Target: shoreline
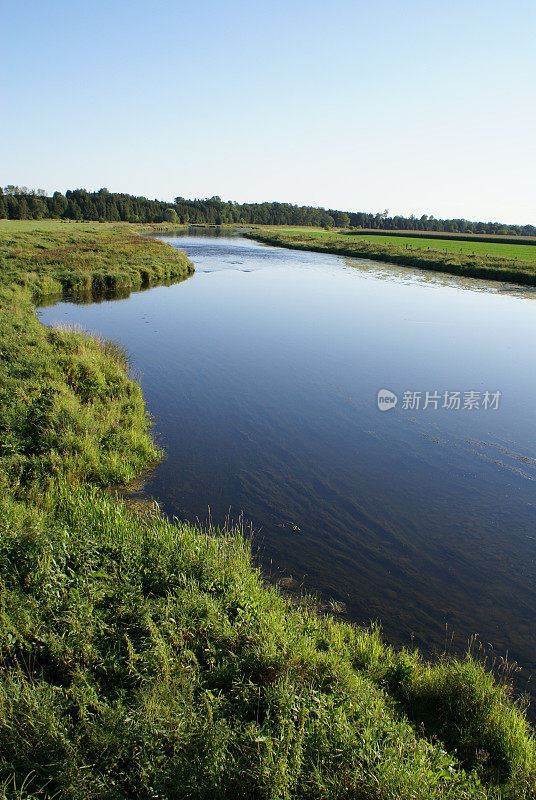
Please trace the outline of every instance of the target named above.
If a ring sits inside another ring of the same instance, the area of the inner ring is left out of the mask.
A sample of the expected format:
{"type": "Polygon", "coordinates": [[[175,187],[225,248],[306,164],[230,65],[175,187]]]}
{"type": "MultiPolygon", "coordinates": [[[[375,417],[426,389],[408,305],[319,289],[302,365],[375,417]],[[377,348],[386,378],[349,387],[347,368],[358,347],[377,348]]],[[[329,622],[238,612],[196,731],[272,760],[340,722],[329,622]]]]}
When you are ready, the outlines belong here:
{"type": "MultiPolygon", "coordinates": [[[[455,259],[451,256],[441,257],[441,251],[412,250],[410,254],[400,248],[396,248],[366,244],[329,242],[322,244],[315,244],[315,240],[305,241],[296,237],[300,234],[274,234],[275,232],[266,233],[261,229],[244,231],[243,236],[262,243],[289,249],[326,253],[347,257],[362,258],[430,271],[443,273],[461,277],[475,278],[527,286],[536,286],[536,262],[528,263],[529,269],[501,266],[482,262],[481,257],[464,257],[455,259]],[[529,271],[531,266],[534,272],[529,271]]],[[[487,262],[507,260],[488,257],[487,262]]]]}

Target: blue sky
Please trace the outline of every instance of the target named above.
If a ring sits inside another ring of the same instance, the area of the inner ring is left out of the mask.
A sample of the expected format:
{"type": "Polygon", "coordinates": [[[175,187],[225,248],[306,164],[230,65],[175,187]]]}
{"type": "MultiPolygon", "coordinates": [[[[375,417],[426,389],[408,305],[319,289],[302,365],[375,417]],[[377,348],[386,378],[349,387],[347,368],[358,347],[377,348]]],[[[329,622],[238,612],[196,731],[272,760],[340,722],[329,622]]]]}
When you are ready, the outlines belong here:
{"type": "Polygon", "coordinates": [[[2,0],[1,24],[3,53],[1,161],[0,182],[54,189],[101,187],[159,198],[219,196],[238,201],[277,200],[345,209],[477,219],[536,224],[536,0],[396,1],[334,0],[330,3],[313,0],[198,2],[118,0],[27,0],[23,3],[2,0]]]}

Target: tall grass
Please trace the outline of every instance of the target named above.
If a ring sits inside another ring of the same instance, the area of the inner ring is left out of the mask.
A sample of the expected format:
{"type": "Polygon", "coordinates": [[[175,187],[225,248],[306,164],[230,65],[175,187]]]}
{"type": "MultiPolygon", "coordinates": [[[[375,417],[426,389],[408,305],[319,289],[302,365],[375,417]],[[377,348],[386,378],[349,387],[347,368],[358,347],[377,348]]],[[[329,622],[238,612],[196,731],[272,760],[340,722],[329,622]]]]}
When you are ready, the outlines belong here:
{"type": "Polygon", "coordinates": [[[36,319],[32,304],[33,280],[17,282],[15,265],[0,289],[0,421],[0,799],[131,800],[194,798],[409,800],[515,800],[536,798],[536,747],[522,709],[472,656],[428,665],[417,652],[397,651],[383,643],[378,629],[364,630],[315,614],[313,602],[291,605],[252,567],[248,543],[242,531],[203,530],[164,518],[155,505],[136,512],[112,490],[158,456],[148,433],[148,421],[139,388],[129,377],[128,356],[119,346],[67,329],[46,330],[36,319]]]}
{"type": "Polygon", "coordinates": [[[65,224],[55,221],[30,221],[14,222],[0,221],[0,267],[3,284],[14,283],[29,288],[36,299],[66,293],[77,298],[86,299],[105,294],[126,296],[131,291],[146,288],[153,284],[186,277],[193,272],[193,267],[184,254],[158,240],[147,237],[141,238],[138,231],[145,229],[141,226],[91,223],[65,224]]]}

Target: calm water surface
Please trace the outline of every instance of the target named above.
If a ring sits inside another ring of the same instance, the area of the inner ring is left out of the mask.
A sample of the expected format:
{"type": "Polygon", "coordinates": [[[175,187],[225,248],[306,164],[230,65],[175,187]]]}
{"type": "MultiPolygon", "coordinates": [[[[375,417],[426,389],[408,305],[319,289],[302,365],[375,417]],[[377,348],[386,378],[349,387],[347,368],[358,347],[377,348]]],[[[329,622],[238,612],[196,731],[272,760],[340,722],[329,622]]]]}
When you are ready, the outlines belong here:
{"type": "Polygon", "coordinates": [[[192,234],[165,239],[188,253],[197,271],[188,281],[135,294],[127,299],[83,305],[62,302],[38,312],[45,323],[74,323],[124,343],[138,372],[159,441],[168,456],[146,479],[145,488],[167,513],[190,520],[218,522],[241,515],[253,525],[255,550],[272,576],[291,578],[346,606],[348,615],[357,621],[381,620],[386,637],[396,643],[414,642],[426,649],[444,647],[445,634],[461,647],[473,633],[502,656],[506,651],[526,669],[524,680],[536,666],[536,471],[534,342],[536,335],[536,296],[531,290],[430,274],[366,261],[266,247],[239,237],[192,234]],[[501,392],[498,409],[442,409],[443,392],[501,392]],[[400,396],[396,409],[386,412],[377,410],[377,391],[385,387],[400,396]],[[404,392],[422,392],[420,409],[404,409],[402,399],[404,392]],[[426,391],[441,394],[439,407],[422,408],[426,391]]]}

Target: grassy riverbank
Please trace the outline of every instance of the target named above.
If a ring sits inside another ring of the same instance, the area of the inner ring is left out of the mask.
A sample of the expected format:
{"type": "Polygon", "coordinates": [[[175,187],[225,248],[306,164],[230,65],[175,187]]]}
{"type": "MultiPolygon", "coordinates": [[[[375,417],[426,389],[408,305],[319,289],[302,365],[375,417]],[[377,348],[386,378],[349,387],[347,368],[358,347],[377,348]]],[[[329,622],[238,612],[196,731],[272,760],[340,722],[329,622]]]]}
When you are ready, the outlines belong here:
{"type": "Polygon", "coordinates": [[[116,345],[85,336],[79,332],[58,329],[49,331],[37,321],[32,303],[68,293],[79,300],[109,292],[125,297],[132,290],[158,282],[183,279],[194,270],[183,254],[158,241],[141,237],[130,227],[92,224],[66,225],[55,222],[2,222],[0,226],[0,332],[1,340],[0,381],[2,474],[8,477],[11,484],[32,487],[38,477],[46,481],[58,475],[69,480],[83,476],[104,484],[129,481],[147,461],[157,457],[147,433],[144,406],[139,388],[127,378],[127,355],[116,345]]]}
{"type": "Polygon", "coordinates": [[[0,254],[3,286],[11,284],[26,287],[37,297],[44,298],[67,293],[80,299],[87,298],[108,292],[114,295],[127,295],[131,291],[147,288],[153,283],[177,280],[190,274],[193,268],[183,254],[154,239],[141,239],[137,232],[154,230],[152,226],[136,226],[125,224],[67,223],[55,221],[0,221],[0,254]]]}
{"type": "Polygon", "coordinates": [[[168,522],[155,507],[136,514],[111,490],[159,457],[150,439],[141,390],[129,376],[127,355],[116,345],[67,330],[46,330],[35,317],[34,302],[59,292],[124,291],[162,280],[179,279],[192,270],[186,258],[165,245],[140,238],[127,226],[37,223],[0,223],[0,649],[0,798],[129,799],[170,798],[353,798],[357,800],[536,798],[536,747],[523,713],[502,686],[469,657],[463,662],[446,659],[432,666],[413,652],[397,652],[383,644],[378,634],[316,616],[313,603],[293,607],[252,568],[247,544],[238,532],[220,533],[168,522]]]}
{"type": "Polygon", "coordinates": [[[479,241],[475,236],[475,241],[459,241],[417,238],[413,237],[401,238],[369,233],[357,234],[340,231],[329,231],[307,228],[292,228],[258,227],[244,235],[268,244],[296,249],[326,252],[349,257],[359,257],[467,277],[483,278],[489,280],[505,281],[528,285],[536,285],[536,244],[516,244],[479,241]]]}

